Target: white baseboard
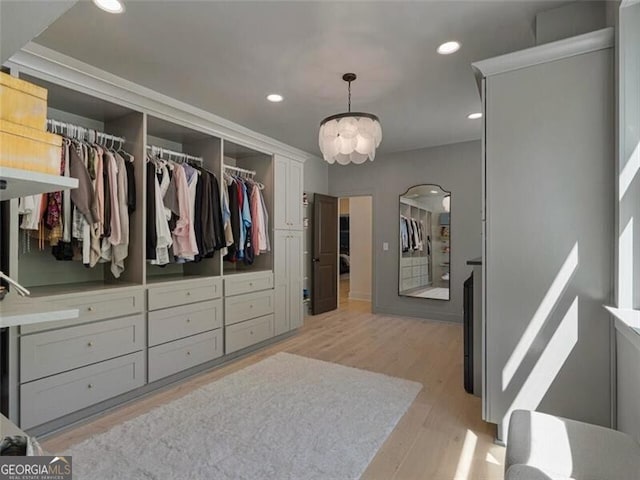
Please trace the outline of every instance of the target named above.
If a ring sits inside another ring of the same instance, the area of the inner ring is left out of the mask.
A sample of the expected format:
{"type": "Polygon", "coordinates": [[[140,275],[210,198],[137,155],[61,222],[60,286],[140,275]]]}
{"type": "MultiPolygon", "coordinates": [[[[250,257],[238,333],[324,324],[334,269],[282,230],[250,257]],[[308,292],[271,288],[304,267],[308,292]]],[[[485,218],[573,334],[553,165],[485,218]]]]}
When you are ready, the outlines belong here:
{"type": "Polygon", "coordinates": [[[350,290],[348,297],[352,300],[371,301],[371,293],[361,292],[351,292],[350,290]]]}

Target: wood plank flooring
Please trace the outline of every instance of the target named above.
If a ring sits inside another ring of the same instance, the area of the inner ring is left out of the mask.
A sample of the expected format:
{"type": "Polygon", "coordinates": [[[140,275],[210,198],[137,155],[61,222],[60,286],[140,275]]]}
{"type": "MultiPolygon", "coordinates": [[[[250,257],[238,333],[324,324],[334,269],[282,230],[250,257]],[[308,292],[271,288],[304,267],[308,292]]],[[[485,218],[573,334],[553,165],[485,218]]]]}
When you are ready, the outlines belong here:
{"type": "Polygon", "coordinates": [[[404,378],[422,383],[423,389],[367,468],[362,478],[366,480],[409,479],[458,480],[498,480],[503,478],[504,448],[493,444],[495,429],[481,420],[481,402],[479,398],[466,394],[462,386],[462,328],[458,325],[398,317],[371,314],[369,302],[343,301],[339,310],[307,319],[297,335],[215,370],[192,378],[176,386],[121,407],[90,422],[47,439],[42,446],[51,453],[62,452],[69,446],[160,405],[175,400],[195,389],[280,351],[291,353],[404,378]]]}

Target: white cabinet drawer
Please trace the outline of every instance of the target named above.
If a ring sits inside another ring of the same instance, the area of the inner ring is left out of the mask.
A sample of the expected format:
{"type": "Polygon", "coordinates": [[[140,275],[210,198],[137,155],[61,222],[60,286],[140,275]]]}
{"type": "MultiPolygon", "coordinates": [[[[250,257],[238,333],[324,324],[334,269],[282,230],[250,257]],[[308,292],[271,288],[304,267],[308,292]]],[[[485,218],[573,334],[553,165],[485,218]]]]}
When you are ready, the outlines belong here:
{"type": "Polygon", "coordinates": [[[413,262],[413,259],[409,257],[402,257],[400,261],[400,266],[402,267],[411,266],[413,262]]]}
{"type": "Polygon", "coordinates": [[[20,339],[20,382],[24,383],[33,380],[141,350],[145,347],[145,322],[144,315],[140,314],[135,316],[126,317],[29,335],[23,335],[20,339]]]}
{"type": "Polygon", "coordinates": [[[145,385],[145,356],[143,352],[135,353],[25,384],[20,386],[21,427],[26,429],[39,425],[145,385]]]}
{"type": "Polygon", "coordinates": [[[402,267],[401,272],[401,277],[404,281],[404,279],[408,279],[412,277],[412,267],[410,266],[408,267],[402,267]]]}
{"type": "Polygon", "coordinates": [[[211,331],[197,335],[150,348],[148,352],[149,358],[149,367],[148,371],[149,383],[222,356],[223,352],[222,345],[222,329],[211,331]]]}
{"type": "Polygon", "coordinates": [[[274,312],[274,289],[260,292],[243,295],[227,298],[225,298],[225,325],[230,325],[250,319],[266,315],[274,312]]]}
{"type": "Polygon", "coordinates": [[[268,339],[274,336],[274,314],[246,321],[225,327],[225,353],[228,354],[268,339]]]}
{"type": "Polygon", "coordinates": [[[57,322],[47,322],[39,324],[25,325],[21,327],[20,332],[26,334],[99,320],[136,314],[144,312],[144,290],[140,288],[132,288],[116,292],[70,295],[59,298],[53,298],[47,301],[51,306],[52,311],[64,308],[79,309],[79,318],[57,322]]]}
{"type": "Polygon", "coordinates": [[[181,280],[167,284],[151,286],[148,289],[148,310],[154,310],[220,298],[222,294],[221,283],[221,278],[209,278],[190,280],[181,280]]]}
{"type": "Polygon", "coordinates": [[[222,327],[222,299],[199,303],[149,312],[148,317],[148,346],[153,346],[222,327]]]}
{"type": "Polygon", "coordinates": [[[270,272],[263,272],[247,274],[238,274],[224,279],[226,297],[254,292],[270,289],[273,289],[274,283],[273,276],[273,272],[269,271],[270,272]]]}

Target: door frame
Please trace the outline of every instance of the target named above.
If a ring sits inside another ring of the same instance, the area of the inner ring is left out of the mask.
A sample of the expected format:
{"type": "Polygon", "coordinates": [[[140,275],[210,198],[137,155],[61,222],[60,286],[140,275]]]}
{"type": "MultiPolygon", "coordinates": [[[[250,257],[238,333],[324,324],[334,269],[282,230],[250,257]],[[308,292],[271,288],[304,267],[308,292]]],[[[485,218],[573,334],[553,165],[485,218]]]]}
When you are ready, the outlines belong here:
{"type": "MultiPolygon", "coordinates": [[[[331,193],[338,198],[338,208],[342,199],[349,199],[356,197],[371,197],[371,217],[372,222],[371,229],[371,246],[372,250],[371,261],[371,311],[375,314],[377,302],[376,281],[377,264],[376,259],[376,246],[375,235],[376,231],[375,198],[375,194],[370,190],[364,191],[352,191],[343,194],[339,193],[331,193]]],[[[339,271],[340,265],[340,260],[339,253],[338,258],[337,273],[338,291],[338,305],[340,305],[341,296],[340,295],[340,275],[339,271]]],[[[338,210],[338,234],[336,239],[339,252],[340,240],[340,232],[339,227],[340,217],[340,213],[338,210]]],[[[350,222],[350,233],[351,231],[351,220],[350,222]]]]}

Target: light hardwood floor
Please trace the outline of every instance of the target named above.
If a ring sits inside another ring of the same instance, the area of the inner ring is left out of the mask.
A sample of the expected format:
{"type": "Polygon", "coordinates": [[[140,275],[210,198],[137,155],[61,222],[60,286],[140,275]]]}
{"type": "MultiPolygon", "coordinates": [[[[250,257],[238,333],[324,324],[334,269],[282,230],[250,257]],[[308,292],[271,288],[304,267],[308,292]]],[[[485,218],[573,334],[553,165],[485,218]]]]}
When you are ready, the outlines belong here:
{"type": "Polygon", "coordinates": [[[490,480],[503,478],[504,448],[493,444],[495,429],[481,421],[481,400],[465,393],[462,384],[462,328],[458,325],[406,318],[371,314],[369,302],[342,302],[340,310],[306,319],[305,324],[295,336],[213,371],[199,375],[171,388],[121,407],[90,422],[47,439],[42,446],[51,453],[62,453],[68,446],[141,414],[161,404],[178,399],[192,390],[280,351],[332,362],[420,382],[424,387],[370,464],[362,477],[367,480],[408,479],[461,480],[490,480]]]}

